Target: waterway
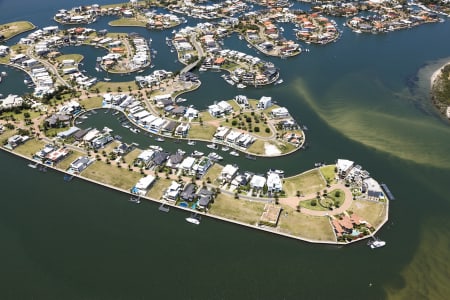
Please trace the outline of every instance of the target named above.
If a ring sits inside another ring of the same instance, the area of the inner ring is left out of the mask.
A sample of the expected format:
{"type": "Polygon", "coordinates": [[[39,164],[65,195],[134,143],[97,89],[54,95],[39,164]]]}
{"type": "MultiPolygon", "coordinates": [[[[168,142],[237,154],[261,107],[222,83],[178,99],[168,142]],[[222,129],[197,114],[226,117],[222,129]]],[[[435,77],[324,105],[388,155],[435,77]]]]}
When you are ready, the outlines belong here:
{"type": "MultiPolygon", "coordinates": [[[[344,36],[334,44],[323,46],[305,45],[311,50],[298,57],[286,60],[263,57],[279,66],[284,83],[276,87],[239,90],[226,84],[217,73],[201,73],[202,87],[184,97],[201,109],[212,102],[244,93],[251,98],[270,96],[291,111],[297,121],[308,126],[309,149],[282,158],[250,160],[230,157],[244,169],[262,172],[272,167],[282,169],[291,174],[310,169],[316,161],[334,162],[337,158],[353,159],[370,171],[373,177],[388,184],[397,199],[390,204],[390,222],[378,233],[388,246],[373,251],[363,243],[342,247],[315,245],[296,241],[205,218],[197,228],[184,221],[185,213],[175,211],[165,214],[158,211],[156,205],[148,203],[133,205],[125,195],[77,180],[65,184],[61,174],[51,172],[43,173],[27,167],[24,161],[1,151],[0,196],[0,259],[2,267],[0,297],[4,299],[134,299],[138,298],[253,299],[325,299],[332,298],[365,299],[445,299],[449,292],[449,195],[450,159],[449,123],[439,116],[429,103],[429,75],[450,57],[448,40],[450,24],[448,19],[446,23],[430,24],[408,30],[376,35],[357,35],[342,27],[344,36]]],[[[0,2],[1,22],[28,19],[40,27],[54,24],[51,18],[58,8],[72,8],[74,1],[35,1],[27,4],[7,0],[0,2]]],[[[132,28],[108,28],[109,31],[138,32],[153,39],[154,48],[158,50],[155,67],[176,70],[175,56],[164,44],[164,33],[132,28]]],[[[120,125],[112,114],[98,113],[85,121],[85,126],[110,127],[127,141],[135,140],[143,146],[156,143],[148,135],[131,133],[120,125]]],[[[8,76],[0,86],[1,94],[25,92],[22,72],[6,69],[8,76]]],[[[224,45],[255,55],[242,41],[232,36],[224,45]]],[[[192,147],[167,141],[163,145],[169,150],[192,147]]],[[[102,21],[89,26],[99,29],[106,28],[102,21]]],[[[336,19],[340,25],[344,19],[336,19]]]]}

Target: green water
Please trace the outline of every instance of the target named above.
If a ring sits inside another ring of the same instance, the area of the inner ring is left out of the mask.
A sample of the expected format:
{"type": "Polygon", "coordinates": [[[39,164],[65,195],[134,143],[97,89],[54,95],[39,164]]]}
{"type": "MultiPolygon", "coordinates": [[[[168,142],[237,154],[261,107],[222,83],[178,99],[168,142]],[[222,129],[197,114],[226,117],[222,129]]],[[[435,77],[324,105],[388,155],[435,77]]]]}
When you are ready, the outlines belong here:
{"type": "MultiPolygon", "coordinates": [[[[156,205],[149,203],[134,205],[128,202],[127,196],[77,180],[65,184],[62,174],[52,172],[42,173],[27,167],[24,161],[1,151],[0,196],[0,229],[1,245],[0,299],[246,299],[446,299],[449,292],[449,196],[450,159],[449,124],[439,116],[429,104],[429,75],[450,57],[448,40],[450,26],[448,22],[383,35],[356,35],[346,31],[336,44],[318,47],[308,45],[312,51],[293,59],[284,60],[270,59],[282,70],[283,86],[241,90],[231,88],[215,73],[201,74],[202,88],[185,97],[200,108],[215,100],[232,97],[241,92],[255,99],[267,94],[289,109],[298,121],[307,125],[310,149],[282,158],[251,161],[240,158],[233,158],[242,168],[262,172],[271,167],[283,169],[290,174],[307,170],[317,161],[332,162],[338,158],[352,159],[368,169],[373,177],[387,184],[396,197],[390,207],[390,220],[378,235],[388,243],[383,249],[371,250],[363,243],[341,248],[304,243],[214,220],[203,219],[201,226],[195,227],[183,221],[187,214],[173,210],[168,214],[159,212],[156,205]]],[[[0,2],[0,16],[5,20],[31,18],[40,26],[49,25],[52,9],[69,8],[74,4],[67,0],[56,7],[49,0],[25,9],[11,0],[0,2]]],[[[136,140],[143,146],[155,142],[143,135],[134,135],[117,123],[115,115],[99,113],[86,121],[86,126],[111,127],[126,140],[136,140]]],[[[8,76],[0,88],[3,94],[24,90],[21,74],[8,69],[8,76]]],[[[158,60],[172,66],[173,58],[162,43],[163,36],[151,33],[159,53],[158,60]]],[[[225,43],[251,52],[235,38],[225,43]]],[[[170,150],[189,146],[167,142],[163,146],[170,150]]]]}

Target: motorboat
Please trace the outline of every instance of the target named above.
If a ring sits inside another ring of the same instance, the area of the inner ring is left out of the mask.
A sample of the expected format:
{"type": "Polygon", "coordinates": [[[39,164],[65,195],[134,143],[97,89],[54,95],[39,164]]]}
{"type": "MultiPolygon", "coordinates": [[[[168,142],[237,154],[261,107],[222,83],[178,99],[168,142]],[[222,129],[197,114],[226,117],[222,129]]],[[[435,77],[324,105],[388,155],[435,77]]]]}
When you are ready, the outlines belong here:
{"type": "Polygon", "coordinates": [[[281,79],[277,80],[274,84],[274,85],[278,85],[283,83],[284,82],[283,79],[281,79]]]}
{"type": "Polygon", "coordinates": [[[130,128],[130,131],[137,134],[138,132],[139,134],[140,130],[136,128],[130,128]]]}
{"type": "Polygon", "coordinates": [[[230,148],[225,146],[224,146],[220,149],[225,152],[228,151],[229,151],[230,148]]]}
{"type": "Polygon", "coordinates": [[[154,141],[163,142],[165,141],[165,139],[161,137],[158,137],[154,139],[156,140],[154,141]]]}
{"type": "Polygon", "coordinates": [[[162,147],[154,145],[150,145],[149,148],[156,151],[162,151],[163,150],[162,147]]]}
{"type": "Polygon", "coordinates": [[[219,161],[223,159],[223,157],[214,152],[212,152],[208,154],[208,157],[212,160],[219,161]]]}
{"type": "Polygon", "coordinates": [[[367,243],[370,248],[373,249],[382,247],[386,245],[386,242],[384,241],[382,241],[374,237],[374,239],[373,240],[369,240],[368,243],[367,243]]]}
{"type": "Polygon", "coordinates": [[[185,102],[188,100],[184,98],[177,98],[175,101],[176,103],[180,103],[185,102]]]}
{"type": "Polygon", "coordinates": [[[218,148],[217,144],[211,143],[213,144],[207,144],[206,146],[211,149],[218,149],[218,148]]]}
{"type": "Polygon", "coordinates": [[[198,225],[200,224],[200,222],[197,218],[193,217],[189,217],[185,219],[186,221],[193,224],[198,225]]]}
{"type": "Polygon", "coordinates": [[[191,146],[192,146],[196,144],[196,142],[195,141],[191,141],[191,140],[186,143],[191,146]]]}
{"type": "Polygon", "coordinates": [[[240,83],[235,86],[240,89],[246,88],[246,85],[245,85],[241,83],[240,83]]]}
{"type": "Polygon", "coordinates": [[[194,157],[200,157],[204,155],[204,153],[196,150],[192,153],[193,158],[194,157]]]}
{"type": "Polygon", "coordinates": [[[236,156],[239,156],[239,153],[236,151],[232,151],[231,150],[230,155],[238,157],[236,156]]]}

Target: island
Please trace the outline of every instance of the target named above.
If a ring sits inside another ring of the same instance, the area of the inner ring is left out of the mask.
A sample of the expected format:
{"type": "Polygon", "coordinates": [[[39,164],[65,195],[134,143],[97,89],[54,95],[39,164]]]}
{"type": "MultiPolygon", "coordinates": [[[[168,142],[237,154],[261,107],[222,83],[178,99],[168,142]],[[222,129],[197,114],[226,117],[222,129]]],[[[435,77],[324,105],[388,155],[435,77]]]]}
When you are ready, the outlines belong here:
{"type": "MultiPolygon", "coordinates": [[[[289,111],[276,93],[254,98],[247,97],[243,90],[270,87],[276,89],[283,83],[281,70],[264,56],[287,59],[308,51],[298,43],[326,45],[339,39],[341,33],[336,22],[317,12],[327,13],[330,8],[308,12],[287,9],[289,1],[259,3],[266,9],[258,10],[242,1],[231,1],[215,5],[182,2],[132,1],[128,3],[84,6],[58,10],[53,20],[66,26],[62,29],[52,24],[29,33],[13,45],[0,47],[0,63],[26,73],[24,83],[34,91],[23,95],[2,95],[0,102],[0,149],[28,160],[30,168],[43,172],[50,170],[63,173],[66,181],[77,179],[86,180],[125,193],[133,205],[145,200],[157,203],[160,210],[180,209],[192,214],[186,221],[199,225],[201,217],[209,217],[259,230],[308,242],[344,245],[373,236],[388,221],[389,203],[394,198],[386,185],[371,177],[368,171],[350,159],[314,163],[309,170],[299,170],[297,174],[287,174],[272,164],[262,173],[243,168],[235,161],[240,157],[268,164],[270,158],[299,153],[308,149],[307,126],[297,120],[298,116],[289,111]],[[176,71],[155,69],[155,59],[158,53],[152,46],[152,39],[144,35],[84,27],[107,15],[118,16],[109,26],[139,26],[150,32],[156,30],[168,31],[165,38],[168,51],[173,52],[182,68],[176,71]],[[234,98],[213,99],[206,108],[198,109],[187,99],[191,92],[202,87],[200,72],[207,72],[222,77],[224,86],[238,89],[234,98]],[[86,126],[86,120],[98,118],[99,114],[106,114],[133,135],[144,136],[149,145],[140,145],[136,142],[124,142],[123,137],[101,123],[91,126],[86,126]],[[224,39],[235,36],[252,50],[252,54],[225,47],[224,39]],[[65,51],[85,48],[105,54],[96,57],[92,66],[84,55],[65,51]],[[187,20],[160,9],[207,21],[183,27],[187,20]],[[283,25],[292,29],[296,41],[285,38],[283,25]],[[169,141],[177,144],[180,149],[172,150],[165,146],[169,141]],[[121,76],[131,76],[135,80],[121,81],[116,79],[121,76]]],[[[355,16],[359,8],[347,15],[355,16]]],[[[6,72],[0,78],[8,81],[6,72]]],[[[0,28],[12,28],[7,24],[0,28]]]]}
{"type": "Polygon", "coordinates": [[[450,119],[450,64],[448,63],[443,66],[434,72],[431,77],[431,94],[432,102],[437,109],[449,119],[450,119]]]}

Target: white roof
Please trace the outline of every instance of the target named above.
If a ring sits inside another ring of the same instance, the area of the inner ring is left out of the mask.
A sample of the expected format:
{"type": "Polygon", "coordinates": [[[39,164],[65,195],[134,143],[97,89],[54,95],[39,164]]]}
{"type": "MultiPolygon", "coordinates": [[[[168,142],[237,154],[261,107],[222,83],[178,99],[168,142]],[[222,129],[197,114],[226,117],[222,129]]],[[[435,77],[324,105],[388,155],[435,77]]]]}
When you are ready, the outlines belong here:
{"type": "Polygon", "coordinates": [[[265,183],[266,183],[266,178],[262,176],[258,175],[254,175],[251,180],[250,182],[250,186],[253,187],[259,188],[263,188],[265,183]]]}
{"type": "Polygon", "coordinates": [[[230,165],[232,164],[228,164],[222,169],[221,174],[222,176],[226,176],[227,175],[232,176],[237,172],[239,168],[236,166],[230,165]]]}
{"type": "Polygon", "coordinates": [[[196,158],[192,157],[186,157],[182,162],[180,166],[180,168],[188,170],[192,168],[196,160],[196,158]]]}
{"type": "Polygon", "coordinates": [[[336,165],[339,171],[346,171],[353,166],[354,162],[349,160],[343,159],[338,159],[337,163],[336,165]]]}
{"type": "Polygon", "coordinates": [[[282,182],[278,174],[273,172],[270,172],[267,177],[267,185],[269,188],[276,189],[281,189],[282,187],[282,182]]]}
{"type": "Polygon", "coordinates": [[[155,177],[151,175],[147,175],[146,177],[142,178],[136,183],[135,187],[138,189],[146,189],[154,182],[155,178],[155,177]]]}

